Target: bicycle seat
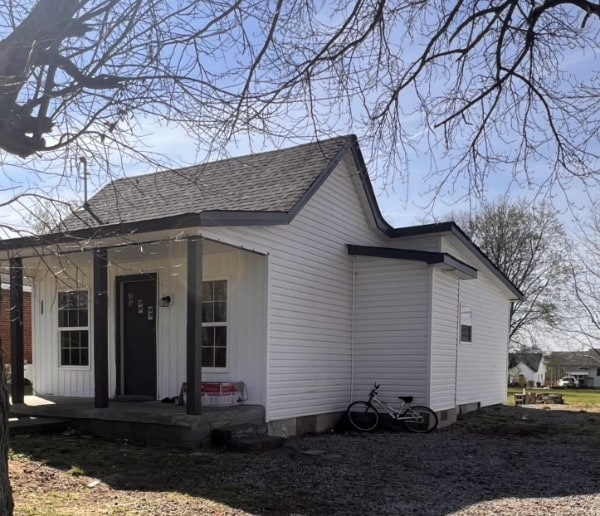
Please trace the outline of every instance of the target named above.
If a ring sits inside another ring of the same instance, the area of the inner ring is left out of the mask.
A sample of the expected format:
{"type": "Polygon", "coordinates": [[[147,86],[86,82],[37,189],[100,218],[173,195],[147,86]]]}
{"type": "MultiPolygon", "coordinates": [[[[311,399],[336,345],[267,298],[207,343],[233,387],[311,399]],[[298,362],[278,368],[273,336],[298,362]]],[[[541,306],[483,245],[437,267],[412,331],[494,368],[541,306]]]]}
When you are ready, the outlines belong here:
{"type": "Polygon", "coordinates": [[[398,398],[406,403],[411,403],[413,400],[413,396],[399,396],[398,398]]]}

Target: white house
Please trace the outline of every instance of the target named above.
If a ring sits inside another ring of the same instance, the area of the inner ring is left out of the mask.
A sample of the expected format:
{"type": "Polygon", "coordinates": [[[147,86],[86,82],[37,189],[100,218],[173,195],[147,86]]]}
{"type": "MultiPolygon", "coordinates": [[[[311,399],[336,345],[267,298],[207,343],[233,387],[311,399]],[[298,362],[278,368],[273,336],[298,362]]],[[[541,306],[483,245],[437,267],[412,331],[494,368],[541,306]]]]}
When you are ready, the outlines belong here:
{"type": "Polygon", "coordinates": [[[516,353],[509,353],[509,358],[508,383],[510,384],[524,380],[529,387],[541,387],[545,385],[546,377],[546,364],[542,352],[518,352],[516,353]]]}
{"type": "MultiPolygon", "coordinates": [[[[503,402],[505,398],[510,303],[522,295],[453,222],[394,229],[381,217],[355,136],[346,136],[286,149],[114,181],[103,188],[83,209],[66,219],[59,232],[43,236],[0,241],[0,250],[15,279],[22,273],[33,279],[33,350],[37,393],[95,398],[96,407],[106,407],[115,396],[147,396],[153,399],[176,395],[185,380],[188,385],[187,413],[199,412],[201,382],[245,382],[250,403],[263,405],[272,434],[294,434],[297,424],[311,424],[317,431],[331,425],[353,399],[363,398],[375,380],[382,385],[381,393],[391,401],[398,395],[411,395],[439,413],[442,423],[452,421],[459,410],[503,402]]],[[[10,287],[19,290],[18,278],[10,287]]]]}
{"type": "Polygon", "coordinates": [[[573,377],[580,381],[583,386],[591,388],[600,388],[600,350],[595,348],[591,348],[585,351],[554,351],[548,354],[545,360],[547,364],[548,374],[548,380],[555,384],[562,377],[566,376],[573,377]]]}

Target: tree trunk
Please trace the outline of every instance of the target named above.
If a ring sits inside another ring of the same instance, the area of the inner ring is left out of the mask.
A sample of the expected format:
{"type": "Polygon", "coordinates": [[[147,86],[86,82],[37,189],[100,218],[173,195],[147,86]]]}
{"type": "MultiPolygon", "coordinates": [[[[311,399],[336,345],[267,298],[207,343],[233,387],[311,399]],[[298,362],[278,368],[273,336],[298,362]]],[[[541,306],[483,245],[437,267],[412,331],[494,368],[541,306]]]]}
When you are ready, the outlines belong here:
{"type": "Polygon", "coordinates": [[[9,403],[4,366],[2,359],[2,354],[0,350],[0,516],[8,516],[13,514],[13,502],[12,493],[8,471],[8,437],[9,433],[8,422],[9,403]]]}

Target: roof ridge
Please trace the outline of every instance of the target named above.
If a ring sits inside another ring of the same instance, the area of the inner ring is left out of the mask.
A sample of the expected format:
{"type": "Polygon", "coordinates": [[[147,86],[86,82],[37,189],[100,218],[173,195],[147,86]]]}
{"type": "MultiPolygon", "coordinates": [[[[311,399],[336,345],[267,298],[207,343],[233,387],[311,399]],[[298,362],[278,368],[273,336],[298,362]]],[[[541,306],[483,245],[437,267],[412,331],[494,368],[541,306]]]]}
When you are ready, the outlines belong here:
{"type": "Polygon", "coordinates": [[[313,141],[287,147],[273,149],[254,153],[244,154],[227,158],[218,159],[213,161],[206,161],[177,168],[167,168],[151,172],[146,172],[141,174],[119,177],[112,180],[99,190],[101,190],[113,184],[128,180],[146,178],[171,172],[183,172],[190,169],[194,169],[200,166],[212,165],[216,165],[228,162],[234,162],[242,159],[264,156],[271,154],[275,154],[283,152],[287,150],[297,150],[304,147],[315,146],[321,144],[328,144],[336,140],[349,140],[356,139],[355,134],[345,134],[347,135],[336,136],[321,140],[318,139],[313,141]]]}

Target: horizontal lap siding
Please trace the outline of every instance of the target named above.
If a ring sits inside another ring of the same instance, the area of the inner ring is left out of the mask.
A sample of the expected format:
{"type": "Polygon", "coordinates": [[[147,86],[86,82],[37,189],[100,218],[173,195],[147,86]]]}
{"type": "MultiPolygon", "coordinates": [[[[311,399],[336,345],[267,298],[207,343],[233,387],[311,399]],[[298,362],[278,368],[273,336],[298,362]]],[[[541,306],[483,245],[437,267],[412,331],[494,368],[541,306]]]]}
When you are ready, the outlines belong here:
{"type": "Polygon", "coordinates": [[[508,340],[510,309],[510,294],[499,285],[499,281],[468,252],[448,238],[444,240],[444,250],[478,269],[478,279],[460,282],[460,303],[472,307],[472,343],[461,343],[459,347],[457,404],[480,402],[482,406],[505,402],[506,393],[508,340]]]}
{"type": "Polygon", "coordinates": [[[461,285],[461,303],[472,307],[472,314],[473,326],[471,343],[462,343],[459,347],[458,404],[479,402],[484,406],[505,402],[506,393],[508,341],[509,311],[507,300],[497,293],[492,285],[484,280],[477,280],[481,284],[479,289],[473,284],[466,282],[461,285]],[[482,283],[486,285],[481,288],[482,283]]]}
{"type": "Polygon", "coordinates": [[[363,399],[375,381],[381,384],[381,396],[391,402],[399,395],[413,395],[419,403],[428,403],[428,362],[429,316],[428,312],[429,294],[429,272],[427,266],[421,263],[387,259],[356,257],[354,373],[353,399],[363,399]]]}
{"type": "Polygon", "coordinates": [[[389,243],[389,246],[399,249],[406,249],[423,251],[434,252],[440,252],[441,238],[439,235],[420,235],[418,236],[410,236],[391,239],[389,243]]]}
{"type": "Polygon", "coordinates": [[[458,333],[458,310],[459,280],[454,276],[434,268],[433,273],[434,285],[432,303],[431,359],[431,407],[435,410],[445,410],[456,406],[456,377],[458,333]]]}
{"type": "Polygon", "coordinates": [[[327,180],[286,230],[289,239],[287,243],[272,250],[270,265],[270,328],[268,417],[273,420],[291,417],[343,410],[349,401],[351,373],[352,260],[347,254],[346,243],[376,244],[380,242],[368,225],[357,194],[345,168],[341,165],[327,180]]]}
{"type": "Polygon", "coordinates": [[[344,162],[343,161],[324,183],[289,225],[270,227],[201,229],[204,236],[240,244],[269,254],[269,314],[267,392],[267,421],[344,410],[350,398],[351,370],[352,260],[347,253],[346,244],[382,245],[382,241],[367,223],[366,215],[344,162]]]}

